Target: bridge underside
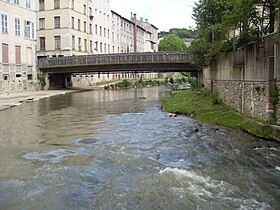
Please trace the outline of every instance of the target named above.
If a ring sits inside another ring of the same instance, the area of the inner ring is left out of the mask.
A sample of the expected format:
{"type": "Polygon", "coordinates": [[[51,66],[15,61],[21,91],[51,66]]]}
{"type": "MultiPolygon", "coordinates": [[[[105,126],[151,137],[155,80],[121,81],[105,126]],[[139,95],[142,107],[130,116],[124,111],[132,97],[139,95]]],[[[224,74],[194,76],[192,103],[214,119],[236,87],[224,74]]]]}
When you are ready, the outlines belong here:
{"type": "Polygon", "coordinates": [[[55,74],[68,73],[66,74],[79,73],[100,72],[100,73],[104,72],[108,73],[125,72],[147,72],[145,73],[152,72],[193,72],[197,71],[189,64],[191,63],[152,63],[154,64],[146,63],[130,63],[126,64],[108,64],[90,65],[68,66],[61,66],[53,67],[39,68],[45,73],[51,74],[55,74]]]}

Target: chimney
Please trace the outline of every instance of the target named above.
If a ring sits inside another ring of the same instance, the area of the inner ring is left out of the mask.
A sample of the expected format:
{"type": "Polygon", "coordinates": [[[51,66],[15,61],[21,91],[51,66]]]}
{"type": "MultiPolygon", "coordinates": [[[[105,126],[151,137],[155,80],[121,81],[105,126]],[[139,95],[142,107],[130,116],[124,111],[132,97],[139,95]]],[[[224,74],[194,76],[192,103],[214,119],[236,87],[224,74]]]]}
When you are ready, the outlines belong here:
{"type": "Polygon", "coordinates": [[[134,14],[133,19],[134,27],[133,25],[134,29],[134,51],[136,54],[137,50],[137,17],[135,13],[134,14]]]}
{"type": "Polygon", "coordinates": [[[145,22],[148,23],[148,19],[145,19],[145,22]]]}

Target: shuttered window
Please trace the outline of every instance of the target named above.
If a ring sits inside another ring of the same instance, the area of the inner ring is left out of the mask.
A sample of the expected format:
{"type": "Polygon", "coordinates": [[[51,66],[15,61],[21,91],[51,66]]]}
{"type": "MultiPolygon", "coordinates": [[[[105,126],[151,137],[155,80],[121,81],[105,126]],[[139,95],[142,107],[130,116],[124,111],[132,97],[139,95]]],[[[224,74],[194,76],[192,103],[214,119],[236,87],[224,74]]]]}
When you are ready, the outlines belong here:
{"type": "Polygon", "coordinates": [[[9,53],[9,49],[8,44],[6,44],[2,43],[2,63],[6,63],[5,64],[9,63],[9,55],[8,57],[9,53]]]}
{"type": "Polygon", "coordinates": [[[39,38],[40,42],[40,50],[43,51],[45,50],[45,37],[41,37],[39,38]]]}
{"type": "Polygon", "coordinates": [[[15,46],[15,53],[16,63],[17,65],[21,64],[21,47],[19,46],[15,46]]]}
{"type": "Polygon", "coordinates": [[[55,50],[60,50],[61,48],[61,38],[62,37],[58,36],[53,37],[55,38],[55,50]]]}
{"type": "Polygon", "coordinates": [[[54,0],[54,9],[59,9],[60,7],[60,0],[54,0]]]}

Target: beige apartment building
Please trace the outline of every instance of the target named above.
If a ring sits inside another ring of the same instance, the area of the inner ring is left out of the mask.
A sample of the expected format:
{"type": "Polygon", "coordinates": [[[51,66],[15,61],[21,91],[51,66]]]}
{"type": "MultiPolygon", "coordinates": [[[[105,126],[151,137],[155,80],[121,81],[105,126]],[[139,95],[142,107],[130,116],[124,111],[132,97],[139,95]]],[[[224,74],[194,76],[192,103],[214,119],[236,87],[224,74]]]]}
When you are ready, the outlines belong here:
{"type": "MultiPolygon", "coordinates": [[[[39,60],[42,57],[51,57],[98,54],[122,53],[141,52],[145,52],[145,38],[149,37],[147,30],[137,22],[136,15],[134,21],[126,19],[117,13],[111,10],[110,4],[110,0],[71,0],[67,1],[59,0],[37,0],[36,8],[37,14],[37,56],[39,60]],[[137,34],[135,34],[135,27],[137,30],[137,34]],[[137,50],[135,47],[135,42],[137,45],[137,50]]],[[[72,85],[86,86],[93,85],[99,82],[134,77],[129,74],[95,74],[78,74],[72,75],[72,85]]],[[[155,36],[157,36],[157,30],[155,36]]]]}
{"type": "Polygon", "coordinates": [[[88,0],[71,0],[67,1],[59,0],[37,0],[39,4],[36,4],[37,20],[37,54],[38,58],[43,57],[57,57],[61,56],[84,55],[91,53],[93,53],[93,36],[94,38],[93,29],[93,9],[91,6],[92,1],[88,0]]]}
{"type": "Polygon", "coordinates": [[[35,7],[35,0],[0,0],[0,27],[1,25],[0,38],[0,93],[19,92],[29,90],[35,90],[37,87],[36,80],[37,82],[36,57],[36,51],[35,47],[36,43],[36,35],[35,24],[36,20],[35,7]]]}

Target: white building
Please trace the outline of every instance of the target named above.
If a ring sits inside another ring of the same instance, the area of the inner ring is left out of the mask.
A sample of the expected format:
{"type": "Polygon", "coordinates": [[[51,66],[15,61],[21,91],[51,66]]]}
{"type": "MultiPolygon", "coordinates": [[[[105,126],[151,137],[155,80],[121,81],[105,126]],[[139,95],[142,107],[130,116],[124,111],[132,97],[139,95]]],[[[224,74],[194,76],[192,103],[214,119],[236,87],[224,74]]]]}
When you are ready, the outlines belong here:
{"type": "Polygon", "coordinates": [[[35,0],[0,0],[0,23],[1,27],[0,36],[0,92],[22,91],[31,90],[35,90],[37,86],[36,82],[37,78],[35,50],[36,40],[36,33],[35,29],[36,25],[35,4],[35,0]]]}

